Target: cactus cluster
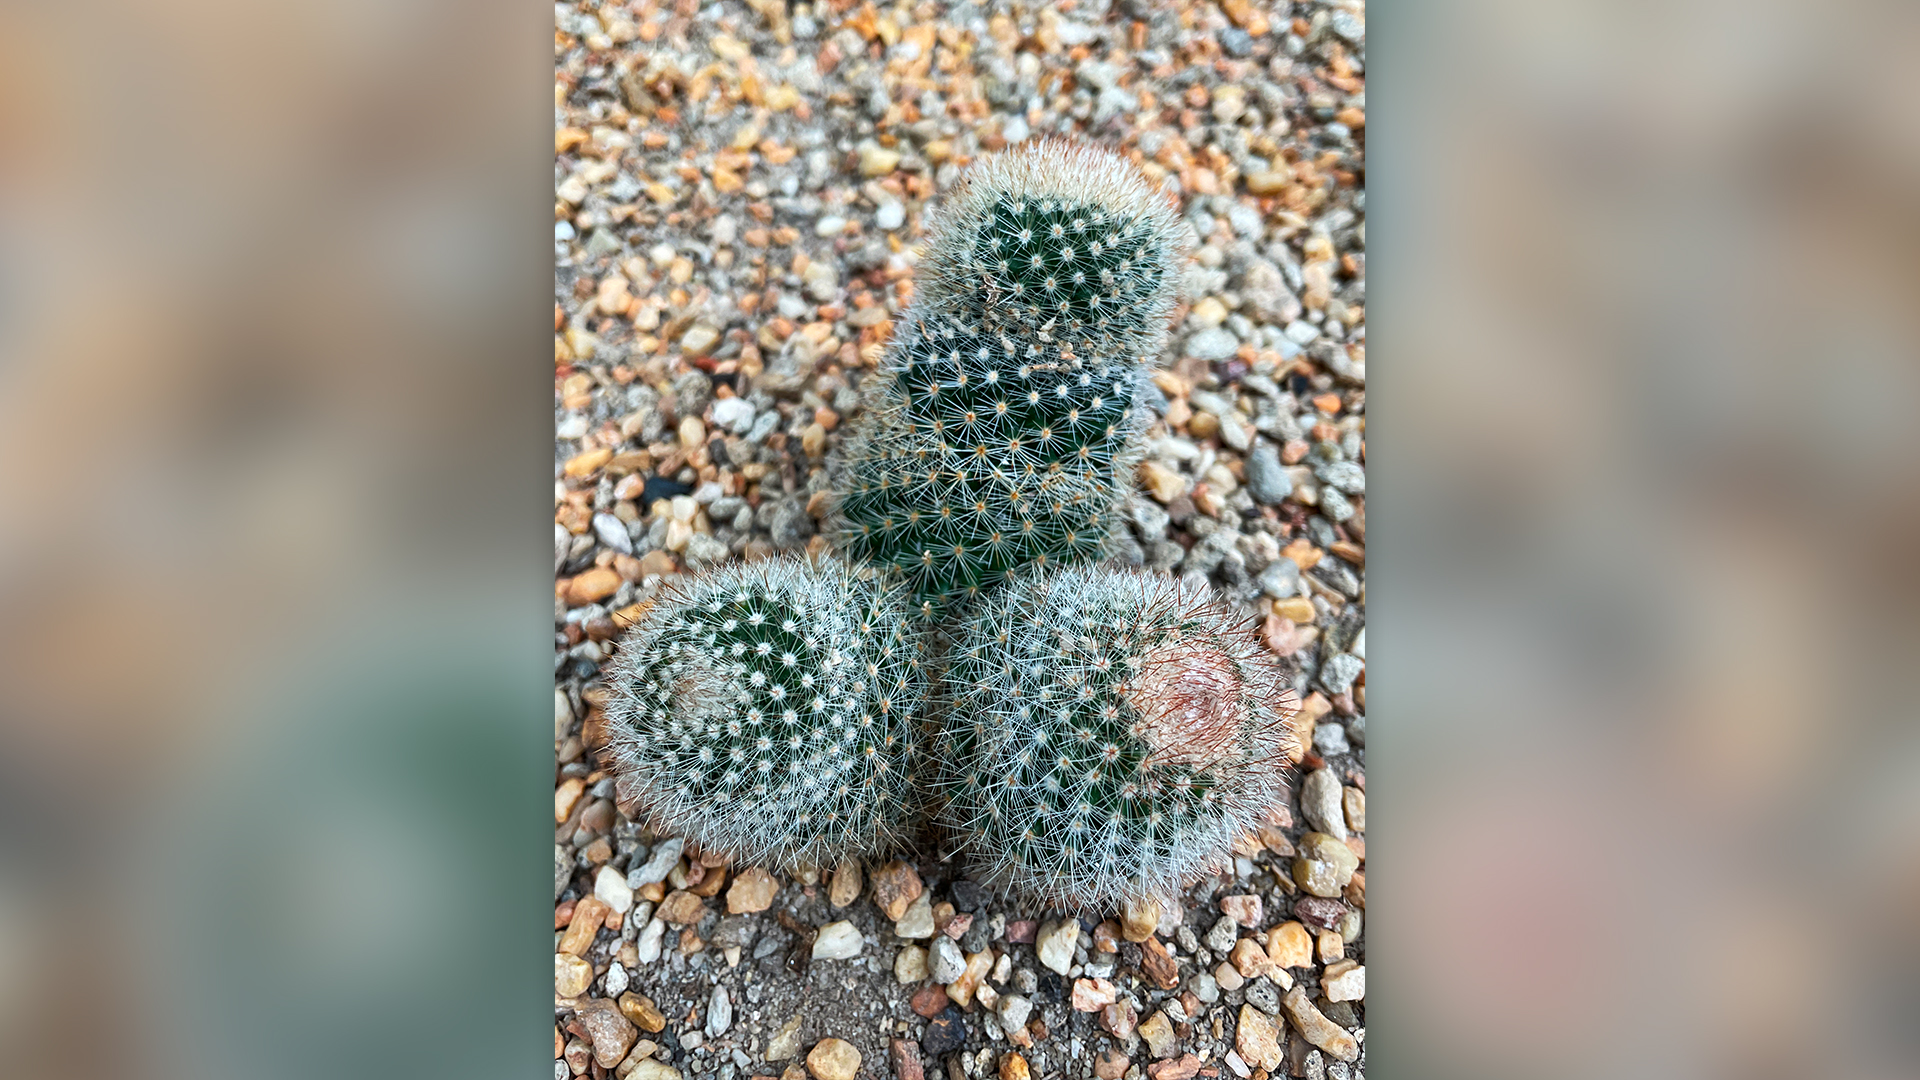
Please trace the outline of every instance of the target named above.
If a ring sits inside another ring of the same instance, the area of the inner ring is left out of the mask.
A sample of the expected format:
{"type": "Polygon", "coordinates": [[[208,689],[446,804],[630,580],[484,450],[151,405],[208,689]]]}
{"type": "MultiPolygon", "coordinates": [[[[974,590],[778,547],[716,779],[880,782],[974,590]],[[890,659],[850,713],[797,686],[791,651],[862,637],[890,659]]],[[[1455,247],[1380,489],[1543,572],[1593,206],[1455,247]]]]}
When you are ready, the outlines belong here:
{"type": "Polygon", "coordinates": [[[924,277],[858,426],[835,465],[835,532],[845,553],[898,570],[927,614],[939,615],[1022,569],[1084,562],[1099,555],[1139,454],[1137,395],[1164,341],[1184,249],[1173,210],[1123,159],[1073,144],[1049,142],[1029,145],[976,166],[933,224],[924,277]]]}
{"type": "Polygon", "coordinates": [[[1163,343],[1184,253],[1173,208],[1118,157],[1063,143],[1038,143],[976,165],[936,220],[918,291],[832,474],[838,549],[855,564],[769,561],[721,569],[669,588],[632,629],[611,672],[605,748],[629,812],[711,851],[790,870],[878,852],[900,841],[931,792],[938,820],[963,843],[982,877],[1044,903],[1085,908],[1167,893],[1227,858],[1231,844],[1283,796],[1283,760],[1295,748],[1290,693],[1253,633],[1204,593],[1171,579],[1083,565],[1098,557],[1141,452],[1140,390],[1163,343]],[[934,623],[953,615],[943,686],[936,687],[922,654],[934,623]]]}
{"type": "Polygon", "coordinates": [[[605,754],[615,766],[621,799],[631,815],[706,849],[781,868],[824,865],[886,849],[915,812],[917,723],[926,692],[920,634],[896,591],[858,578],[838,563],[812,566],[794,559],[773,559],[718,569],[671,588],[654,602],[627,637],[609,681],[605,754]]]}
{"type": "Polygon", "coordinates": [[[1167,895],[1183,882],[1224,864],[1235,841],[1284,795],[1280,761],[1297,746],[1291,728],[1291,694],[1252,633],[1206,592],[1164,576],[1077,566],[1013,584],[982,605],[956,632],[946,682],[947,716],[939,747],[948,768],[941,784],[947,821],[974,853],[985,876],[1029,896],[1067,907],[1107,907],[1141,895],[1167,895]]]}

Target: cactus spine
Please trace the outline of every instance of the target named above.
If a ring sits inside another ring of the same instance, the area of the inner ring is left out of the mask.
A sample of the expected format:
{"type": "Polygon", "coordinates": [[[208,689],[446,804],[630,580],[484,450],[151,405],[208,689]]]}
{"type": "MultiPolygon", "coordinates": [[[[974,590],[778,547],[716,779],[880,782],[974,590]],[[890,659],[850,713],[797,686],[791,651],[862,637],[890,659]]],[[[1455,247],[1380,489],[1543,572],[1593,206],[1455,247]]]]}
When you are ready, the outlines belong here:
{"type": "Polygon", "coordinates": [[[1234,619],[1206,592],[1165,577],[1076,566],[1009,583],[960,625],[947,675],[947,714],[938,747],[945,758],[942,817],[972,852],[982,876],[1040,902],[1069,907],[1101,908],[1144,897],[1163,897],[1230,858],[1232,844],[1284,798],[1284,762],[1296,746],[1293,697],[1249,627],[1234,619]]]}
{"type": "Polygon", "coordinates": [[[989,589],[1016,570],[1085,561],[1102,552],[1115,504],[1124,495],[1140,453],[1137,393],[1164,340],[1183,251],[1173,210],[1126,162],[1103,152],[1064,143],[1040,143],[1001,155],[975,167],[936,222],[919,291],[836,470],[834,529],[843,551],[899,570],[928,614],[989,589]]]}
{"type": "Polygon", "coordinates": [[[718,569],[676,586],[654,603],[625,639],[611,673],[604,757],[614,766],[623,807],[659,831],[680,835],[703,849],[787,871],[872,854],[892,846],[917,809],[913,758],[926,689],[919,640],[898,592],[857,578],[838,563],[810,566],[796,559],[776,559],[718,569]]]}

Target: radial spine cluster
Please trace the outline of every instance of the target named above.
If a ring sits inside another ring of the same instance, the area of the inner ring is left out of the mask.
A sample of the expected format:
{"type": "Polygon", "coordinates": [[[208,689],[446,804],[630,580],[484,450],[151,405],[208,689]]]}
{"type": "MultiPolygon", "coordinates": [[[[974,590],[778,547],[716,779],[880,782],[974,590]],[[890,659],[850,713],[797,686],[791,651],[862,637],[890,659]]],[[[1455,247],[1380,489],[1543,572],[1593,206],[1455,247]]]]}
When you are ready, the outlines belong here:
{"type": "Polygon", "coordinates": [[[934,224],[920,289],[907,312],[860,421],[836,463],[834,528],[842,551],[901,571],[924,612],[938,614],[1024,568],[1069,564],[1098,557],[1140,454],[1141,419],[1135,401],[1162,346],[1184,252],[1174,209],[1123,160],[1099,150],[1058,142],[1029,145],[976,165],[934,224]]]}
{"type": "Polygon", "coordinates": [[[913,755],[926,693],[921,640],[898,592],[857,578],[843,566],[779,559],[721,568],[679,585],[658,599],[625,639],[609,681],[605,754],[617,771],[622,805],[657,831],[683,836],[699,848],[786,871],[877,853],[893,845],[918,811],[913,755]]]}
{"type": "Polygon", "coordinates": [[[1296,746],[1293,696],[1250,628],[1233,618],[1206,592],[1165,577],[1084,566],[1010,581],[957,630],[946,680],[947,714],[938,747],[944,761],[942,817],[973,855],[979,876],[1035,900],[1068,908],[1103,908],[1141,897],[1163,897],[1230,858],[1231,845],[1284,799],[1284,764],[1296,746]]]}

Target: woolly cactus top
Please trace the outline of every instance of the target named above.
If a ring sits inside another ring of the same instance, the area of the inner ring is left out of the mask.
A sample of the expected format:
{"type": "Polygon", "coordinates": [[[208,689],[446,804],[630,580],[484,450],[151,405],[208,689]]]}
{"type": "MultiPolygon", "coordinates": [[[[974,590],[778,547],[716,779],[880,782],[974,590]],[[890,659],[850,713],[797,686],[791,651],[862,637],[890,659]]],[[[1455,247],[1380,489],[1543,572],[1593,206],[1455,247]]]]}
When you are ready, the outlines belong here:
{"type": "Polygon", "coordinates": [[[1232,844],[1284,798],[1284,764],[1295,742],[1293,695],[1253,635],[1206,592],[1165,577],[1085,567],[1010,582],[966,622],[955,638],[943,743],[951,763],[941,785],[947,821],[969,844],[985,877],[1040,901],[1067,907],[1099,908],[1146,896],[1164,896],[1229,859],[1232,844]]]}
{"type": "Polygon", "coordinates": [[[875,398],[840,466],[835,524],[843,551],[902,571],[916,599],[932,609],[992,586],[1017,568],[1095,557],[1103,548],[1111,509],[1138,455],[1135,401],[1141,374],[1137,364],[1062,356],[1060,348],[989,332],[968,320],[937,315],[912,321],[890,355],[886,389],[875,398]]]}
{"type": "Polygon", "coordinates": [[[975,164],[933,219],[921,293],[928,307],[964,314],[1015,335],[1038,335],[1084,354],[1090,350],[1118,358],[1152,360],[1164,345],[1186,255],[1186,232],[1170,199],[1150,187],[1132,163],[1109,152],[1060,139],[1025,144],[975,164]]]}
{"type": "Polygon", "coordinates": [[[698,847],[787,871],[870,854],[889,847],[911,818],[916,798],[911,762],[925,690],[920,644],[897,593],[855,578],[844,566],[779,559],[726,567],[668,588],[625,639],[611,674],[604,754],[616,768],[623,804],[658,830],[684,836],[698,847]]]}

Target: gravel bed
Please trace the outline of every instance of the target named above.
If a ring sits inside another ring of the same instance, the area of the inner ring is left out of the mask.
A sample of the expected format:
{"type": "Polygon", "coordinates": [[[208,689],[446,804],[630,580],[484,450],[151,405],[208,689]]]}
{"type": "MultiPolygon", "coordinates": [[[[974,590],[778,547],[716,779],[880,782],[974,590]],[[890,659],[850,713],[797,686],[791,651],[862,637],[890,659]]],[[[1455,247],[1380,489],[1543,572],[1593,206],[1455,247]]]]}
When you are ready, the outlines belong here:
{"type": "Polygon", "coordinates": [[[556,1077],[949,1077],[1361,1077],[1365,1067],[1365,388],[1364,7],[1358,3],[801,4],[556,4],[555,405],[556,1077]],[[1048,913],[985,892],[930,847],[884,865],[842,866],[790,881],[756,868],[708,866],[625,819],[592,755],[601,666],[627,619],[667,576],[781,551],[824,551],[825,467],[911,293],[924,212],[976,156],[1053,133],[1088,139],[1127,155],[1181,200],[1196,251],[1170,347],[1156,376],[1147,454],[1114,559],[1200,579],[1241,608],[1295,675],[1308,736],[1288,816],[1244,842],[1232,873],[1198,883],[1168,911],[1048,913]]]}

